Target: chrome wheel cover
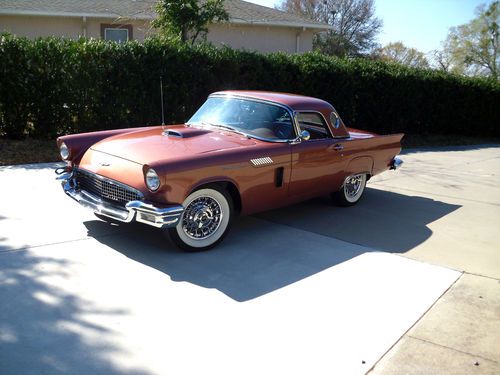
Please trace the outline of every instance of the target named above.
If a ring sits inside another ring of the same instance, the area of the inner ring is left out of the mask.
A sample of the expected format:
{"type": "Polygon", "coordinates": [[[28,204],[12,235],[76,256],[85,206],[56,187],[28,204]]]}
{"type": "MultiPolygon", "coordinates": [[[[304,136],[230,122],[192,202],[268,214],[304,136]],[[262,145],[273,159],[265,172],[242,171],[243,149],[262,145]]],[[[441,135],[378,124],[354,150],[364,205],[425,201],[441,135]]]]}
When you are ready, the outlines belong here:
{"type": "Polygon", "coordinates": [[[346,197],[350,200],[354,200],[357,196],[362,190],[364,186],[364,178],[363,180],[364,175],[361,174],[357,175],[349,176],[345,181],[344,185],[344,189],[346,197]]]}
{"type": "Polygon", "coordinates": [[[211,197],[203,196],[193,200],[186,208],[183,214],[182,223],[182,228],[185,234],[190,238],[196,240],[203,240],[211,236],[219,229],[223,216],[221,206],[217,200],[211,197]]]}

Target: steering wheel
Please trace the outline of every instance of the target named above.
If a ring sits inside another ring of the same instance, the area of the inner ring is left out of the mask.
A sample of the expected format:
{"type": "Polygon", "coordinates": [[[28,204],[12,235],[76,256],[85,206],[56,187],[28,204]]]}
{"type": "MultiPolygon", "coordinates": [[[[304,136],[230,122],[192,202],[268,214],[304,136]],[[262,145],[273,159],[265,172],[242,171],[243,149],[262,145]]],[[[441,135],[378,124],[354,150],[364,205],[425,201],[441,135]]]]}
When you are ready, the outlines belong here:
{"type": "Polygon", "coordinates": [[[276,135],[276,137],[283,140],[290,139],[291,137],[291,125],[287,123],[274,123],[273,126],[273,130],[276,135]]]}

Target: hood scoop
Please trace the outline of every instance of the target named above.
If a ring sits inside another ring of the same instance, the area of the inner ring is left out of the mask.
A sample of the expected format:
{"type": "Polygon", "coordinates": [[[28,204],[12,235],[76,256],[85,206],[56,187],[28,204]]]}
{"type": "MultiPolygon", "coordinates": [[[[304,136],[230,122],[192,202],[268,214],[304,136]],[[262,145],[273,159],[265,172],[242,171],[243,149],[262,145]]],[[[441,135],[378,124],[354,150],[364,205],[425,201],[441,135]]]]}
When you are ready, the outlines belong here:
{"type": "Polygon", "coordinates": [[[162,133],[162,135],[171,138],[190,138],[210,133],[210,130],[197,128],[193,128],[182,126],[176,126],[169,128],[165,128],[162,133]]]}
{"type": "Polygon", "coordinates": [[[171,129],[165,129],[162,133],[162,135],[169,137],[179,138],[183,138],[183,134],[178,131],[171,129]]]}

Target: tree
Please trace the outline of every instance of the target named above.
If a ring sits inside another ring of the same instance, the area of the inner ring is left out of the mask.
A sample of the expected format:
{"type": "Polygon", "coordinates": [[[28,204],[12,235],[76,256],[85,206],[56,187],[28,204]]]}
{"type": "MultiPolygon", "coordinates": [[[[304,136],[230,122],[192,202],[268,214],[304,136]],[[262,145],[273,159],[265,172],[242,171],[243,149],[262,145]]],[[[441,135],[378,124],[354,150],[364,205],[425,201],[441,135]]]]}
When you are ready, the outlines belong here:
{"type": "Polygon", "coordinates": [[[313,20],[318,20],[319,12],[322,2],[318,0],[285,0],[280,4],[276,8],[283,11],[301,16],[313,20]]]}
{"type": "Polygon", "coordinates": [[[367,53],[377,46],[376,37],[382,26],[382,22],[379,18],[375,17],[375,11],[374,0],[283,0],[279,9],[312,19],[316,21],[328,23],[332,26],[332,30],[318,34],[315,39],[315,47],[325,53],[340,56],[355,56],[367,53]]]}
{"type": "Polygon", "coordinates": [[[447,72],[451,72],[452,70],[452,58],[448,50],[444,49],[442,50],[434,50],[430,52],[430,57],[433,64],[436,69],[441,70],[447,72]]]}
{"type": "Polygon", "coordinates": [[[435,52],[435,63],[441,69],[461,74],[474,75],[481,75],[490,77],[495,80],[498,80],[499,66],[498,25],[500,13],[499,0],[493,2],[487,7],[483,4],[476,8],[476,18],[466,24],[451,28],[447,37],[443,44],[443,50],[435,52]]]}
{"type": "Polygon", "coordinates": [[[208,31],[208,24],[216,22],[227,21],[229,17],[223,6],[223,0],[207,0],[203,1],[193,0],[159,0],[156,5],[157,18],[152,21],[152,26],[161,30],[166,34],[178,37],[184,42],[190,40],[192,45],[200,35],[205,36],[208,31]]]}
{"type": "Polygon", "coordinates": [[[396,62],[408,66],[418,68],[429,68],[429,64],[425,54],[421,52],[414,48],[406,47],[401,41],[397,42],[390,43],[383,47],[375,51],[374,56],[375,57],[383,60],[396,62]]]}

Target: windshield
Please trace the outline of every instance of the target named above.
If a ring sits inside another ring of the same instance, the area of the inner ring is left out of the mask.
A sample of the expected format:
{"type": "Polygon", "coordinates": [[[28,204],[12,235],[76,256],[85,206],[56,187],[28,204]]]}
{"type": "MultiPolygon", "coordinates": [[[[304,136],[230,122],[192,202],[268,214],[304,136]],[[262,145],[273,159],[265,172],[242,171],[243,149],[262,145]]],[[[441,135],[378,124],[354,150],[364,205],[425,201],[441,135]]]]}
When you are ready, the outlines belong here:
{"type": "Polygon", "coordinates": [[[291,117],[287,110],[276,105],[263,103],[250,100],[226,97],[210,97],[199,109],[188,122],[189,125],[195,125],[219,127],[247,134],[250,136],[272,140],[287,140],[295,138],[295,133],[291,117]]]}

